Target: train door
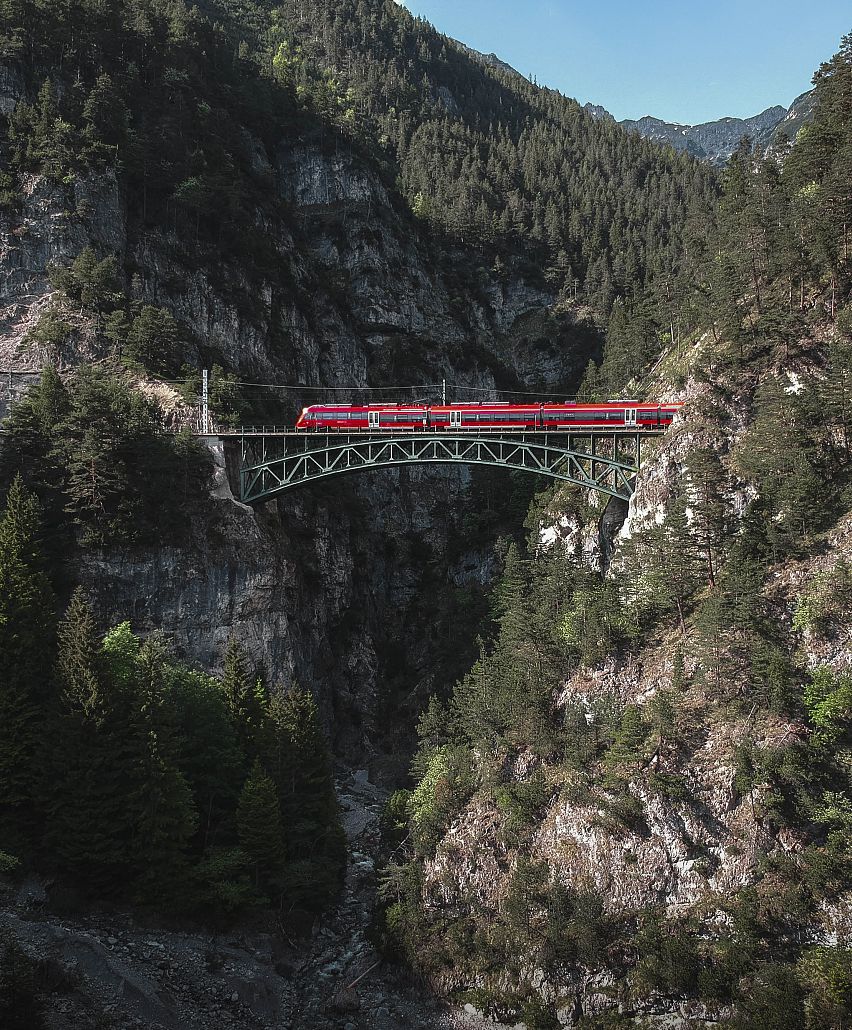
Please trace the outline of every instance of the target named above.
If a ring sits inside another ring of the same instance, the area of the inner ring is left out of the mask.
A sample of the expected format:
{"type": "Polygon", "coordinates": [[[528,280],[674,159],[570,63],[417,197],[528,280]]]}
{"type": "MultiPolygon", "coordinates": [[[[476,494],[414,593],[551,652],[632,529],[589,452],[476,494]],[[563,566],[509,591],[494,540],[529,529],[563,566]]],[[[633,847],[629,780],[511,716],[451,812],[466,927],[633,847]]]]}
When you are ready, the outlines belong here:
{"type": "Polygon", "coordinates": [[[637,425],[637,409],[627,408],[625,411],[625,416],[624,421],[625,425],[630,425],[634,426],[637,425]]]}
{"type": "Polygon", "coordinates": [[[378,429],[380,426],[380,412],[371,410],[368,413],[368,428],[373,428],[378,429]]]}
{"type": "Polygon", "coordinates": [[[462,424],[462,411],[452,410],[450,412],[450,428],[460,428],[462,424]]]}

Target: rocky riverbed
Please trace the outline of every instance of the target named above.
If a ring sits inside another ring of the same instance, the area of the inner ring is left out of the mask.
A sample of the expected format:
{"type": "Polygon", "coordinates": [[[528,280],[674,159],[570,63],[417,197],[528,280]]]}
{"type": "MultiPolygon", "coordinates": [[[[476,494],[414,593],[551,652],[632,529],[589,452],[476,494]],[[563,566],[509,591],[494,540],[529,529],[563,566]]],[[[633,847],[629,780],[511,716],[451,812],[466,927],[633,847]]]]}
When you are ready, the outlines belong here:
{"type": "Polygon", "coordinates": [[[244,926],[221,934],[198,929],[179,932],[116,910],[87,911],[84,916],[72,914],[84,906],[52,883],[33,878],[3,889],[0,911],[0,939],[15,941],[40,967],[50,1030],[256,1030],[462,1030],[488,1025],[474,1011],[451,1011],[402,969],[384,961],[367,938],[375,897],[380,812],[387,793],[370,781],[367,771],[355,771],[337,783],[344,824],[350,847],[345,886],[336,909],[326,916],[308,939],[297,942],[275,927],[244,926]]]}

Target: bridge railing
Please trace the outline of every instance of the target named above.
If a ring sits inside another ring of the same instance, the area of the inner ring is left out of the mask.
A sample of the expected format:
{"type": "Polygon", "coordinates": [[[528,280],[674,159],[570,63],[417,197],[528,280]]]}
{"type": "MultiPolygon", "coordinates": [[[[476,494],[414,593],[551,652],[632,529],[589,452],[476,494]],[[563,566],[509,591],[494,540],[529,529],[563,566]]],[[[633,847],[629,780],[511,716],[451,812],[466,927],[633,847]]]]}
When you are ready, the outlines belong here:
{"type": "Polygon", "coordinates": [[[298,429],[291,425],[251,425],[236,427],[211,424],[207,433],[200,429],[197,435],[225,437],[262,437],[285,436],[319,440],[326,437],[410,435],[440,435],[444,436],[467,435],[474,437],[479,435],[500,436],[522,434],[526,435],[593,436],[610,437],[614,435],[628,437],[662,435],[667,427],[623,426],[564,426],[547,428],[514,426],[429,426],[421,427],[399,426],[305,429],[298,429]]]}

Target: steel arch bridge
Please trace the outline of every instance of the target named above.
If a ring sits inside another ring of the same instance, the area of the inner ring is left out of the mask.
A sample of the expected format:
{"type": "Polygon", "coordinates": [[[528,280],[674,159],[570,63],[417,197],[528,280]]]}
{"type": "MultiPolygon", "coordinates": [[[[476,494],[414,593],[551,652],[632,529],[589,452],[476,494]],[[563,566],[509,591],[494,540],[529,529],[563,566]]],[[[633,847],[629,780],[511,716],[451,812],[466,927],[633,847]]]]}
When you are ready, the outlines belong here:
{"type": "Polygon", "coordinates": [[[559,432],[534,430],[484,430],[452,433],[447,431],[316,433],[297,432],[270,427],[255,427],[218,434],[222,439],[239,439],[241,447],[240,500],[248,504],[261,503],[289,489],[347,473],[417,464],[457,464],[487,466],[529,472],[594,490],[629,502],[641,462],[642,438],[661,435],[657,430],[559,432]]]}

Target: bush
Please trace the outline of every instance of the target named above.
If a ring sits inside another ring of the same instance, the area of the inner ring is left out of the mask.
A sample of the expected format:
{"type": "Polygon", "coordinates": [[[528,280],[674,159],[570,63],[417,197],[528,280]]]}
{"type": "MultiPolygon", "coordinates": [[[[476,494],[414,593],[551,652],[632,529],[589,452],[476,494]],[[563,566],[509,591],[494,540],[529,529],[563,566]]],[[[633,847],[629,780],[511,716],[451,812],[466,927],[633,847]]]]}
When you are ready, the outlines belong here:
{"type": "Polygon", "coordinates": [[[636,937],[636,945],[640,958],[634,973],[634,981],[640,989],[679,994],[691,994],[696,990],[702,965],[693,928],[652,916],[636,937]]]}
{"type": "Polygon", "coordinates": [[[550,799],[552,791],[539,772],[527,780],[518,782],[514,781],[496,786],[493,791],[494,800],[505,816],[504,828],[510,833],[518,833],[535,824],[543,809],[550,799]]]}
{"type": "Polygon", "coordinates": [[[408,833],[409,804],[411,797],[411,792],[407,790],[397,790],[392,793],[387,800],[383,809],[380,823],[383,841],[389,847],[396,849],[401,845],[408,833]]]}
{"type": "Polygon", "coordinates": [[[829,572],[816,575],[802,592],[797,602],[792,621],[793,629],[800,632],[808,630],[824,631],[827,625],[833,620],[845,614],[852,596],[852,572],[846,562],[841,561],[829,572]]]}
{"type": "Polygon", "coordinates": [[[620,792],[614,797],[603,799],[599,803],[602,814],[596,820],[601,827],[616,835],[620,835],[625,828],[641,836],[647,836],[649,832],[645,816],[645,807],[640,799],[629,793],[625,786],[624,790],[620,792]]]}
{"type": "Polygon", "coordinates": [[[808,1028],[831,1028],[848,1026],[852,1017],[852,949],[845,947],[816,947],[807,951],[799,961],[797,969],[799,979],[807,991],[805,1010],[808,1028]]]}
{"type": "Polygon", "coordinates": [[[15,871],[20,865],[20,860],[16,857],[0,850],[0,874],[7,875],[15,871]]]}
{"type": "Polygon", "coordinates": [[[240,847],[210,849],[193,872],[198,885],[198,908],[205,913],[221,911],[229,915],[246,908],[262,904],[263,899],[251,882],[251,861],[240,847]]]}
{"type": "Polygon", "coordinates": [[[409,811],[415,845],[419,851],[424,852],[434,848],[448,824],[453,814],[457,813],[469,796],[473,786],[470,755],[465,747],[445,745],[436,750],[430,757],[425,774],[411,795],[409,801],[409,811]]]}
{"type": "Polygon", "coordinates": [[[648,785],[649,789],[674,802],[685,802],[692,798],[686,780],[681,776],[670,772],[660,771],[652,771],[648,778],[648,785]]]}

